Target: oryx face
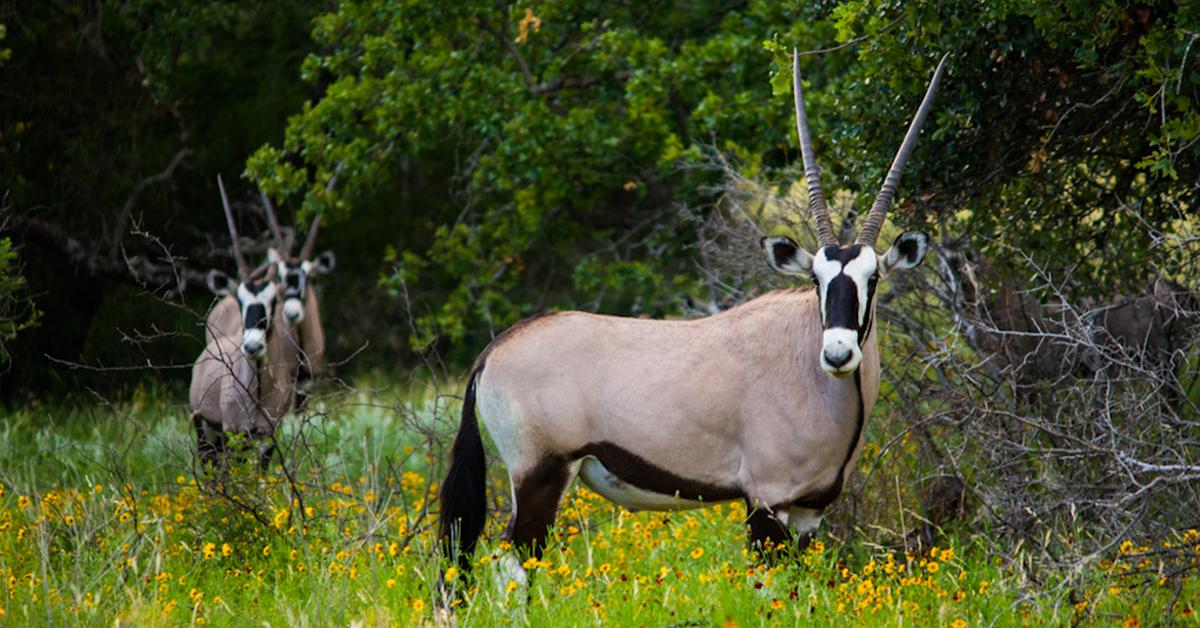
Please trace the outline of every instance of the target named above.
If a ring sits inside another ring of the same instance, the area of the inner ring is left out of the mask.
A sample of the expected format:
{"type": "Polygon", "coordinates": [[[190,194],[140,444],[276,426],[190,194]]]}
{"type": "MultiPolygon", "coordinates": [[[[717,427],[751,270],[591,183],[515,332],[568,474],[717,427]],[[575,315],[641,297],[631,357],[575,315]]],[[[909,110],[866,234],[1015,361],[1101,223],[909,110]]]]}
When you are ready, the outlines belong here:
{"type": "Polygon", "coordinates": [[[274,282],[269,280],[260,282],[244,282],[238,285],[236,296],[241,312],[243,324],[243,338],[240,350],[251,360],[261,359],[266,349],[266,337],[273,311],[277,288],[274,282]]]}
{"type": "Polygon", "coordinates": [[[321,254],[314,260],[305,260],[294,258],[284,259],[272,248],[269,252],[270,261],[277,266],[277,276],[281,278],[284,318],[290,324],[296,324],[303,320],[305,305],[308,293],[310,280],[318,273],[323,274],[331,272],[335,264],[334,254],[329,251],[321,254]]]}
{"type": "Polygon", "coordinates": [[[242,353],[252,360],[261,359],[265,353],[267,333],[273,313],[273,309],[278,288],[275,282],[270,278],[259,281],[250,280],[236,284],[227,276],[219,271],[209,271],[208,284],[211,291],[220,296],[233,294],[238,302],[242,322],[243,338],[240,347],[242,353]]]}
{"type": "Polygon", "coordinates": [[[901,235],[885,255],[879,257],[871,246],[859,243],[848,246],[829,245],[819,249],[814,256],[803,250],[791,238],[780,236],[763,238],[762,244],[769,265],[778,272],[789,275],[809,275],[817,287],[822,327],[821,368],[834,376],[847,376],[856,370],[862,359],[861,347],[870,331],[873,320],[875,294],[879,280],[894,270],[913,268],[922,262],[928,247],[928,237],[921,233],[908,232],[901,235]]]}

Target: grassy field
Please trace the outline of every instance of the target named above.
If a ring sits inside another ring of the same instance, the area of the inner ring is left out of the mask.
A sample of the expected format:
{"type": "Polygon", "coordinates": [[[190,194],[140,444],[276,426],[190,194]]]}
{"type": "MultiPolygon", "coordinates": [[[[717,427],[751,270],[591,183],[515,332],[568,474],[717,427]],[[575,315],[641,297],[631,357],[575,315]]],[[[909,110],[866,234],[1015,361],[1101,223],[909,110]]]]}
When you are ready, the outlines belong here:
{"type": "Polygon", "coordinates": [[[681,513],[628,513],[577,486],[565,501],[551,546],[540,561],[526,561],[534,577],[527,593],[495,578],[493,564],[506,548],[497,539],[508,489],[495,468],[497,511],[472,575],[445,570],[432,551],[439,444],[452,426],[456,400],[425,394],[358,393],[337,403],[302,430],[295,421],[283,431],[289,457],[302,461],[263,478],[249,470],[218,486],[198,478],[189,453],[193,438],[178,394],[140,391],[122,403],[73,409],[34,404],[0,417],[0,624],[269,625],[414,625],[447,621],[446,604],[460,624],[582,625],[611,621],[619,625],[780,625],[846,623],[970,626],[993,625],[1197,623],[1200,587],[1195,578],[1169,577],[1155,557],[1157,547],[1190,543],[1200,561],[1200,533],[1184,530],[1170,539],[1128,541],[1080,573],[1032,577],[1019,563],[998,557],[1019,555],[1019,548],[1000,552],[986,534],[965,535],[914,555],[869,543],[869,532],[841,544],[828,535],[770,566],[745,550],[741,503],[681,513]],[[443,599],[443,583],[461,592],[457,599],[443,599]]]}

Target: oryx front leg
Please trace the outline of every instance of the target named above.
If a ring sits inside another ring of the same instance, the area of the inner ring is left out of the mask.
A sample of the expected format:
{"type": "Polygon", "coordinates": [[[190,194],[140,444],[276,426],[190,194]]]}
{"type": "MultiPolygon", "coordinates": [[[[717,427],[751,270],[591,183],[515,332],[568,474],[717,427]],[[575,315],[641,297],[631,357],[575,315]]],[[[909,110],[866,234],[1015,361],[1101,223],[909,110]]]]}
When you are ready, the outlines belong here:
{"type": "Polygon", "coordinates": [[[749,543],[751,551],[757,551],[766,559],[774,554],[773,550],[777,544],[786,544],[790,539],[791,535],[787,524],[788,520],[788,513],[786,509],[756,505],[747,499],[749,535],[749,543]]]}
{"type": "Polygon", "coordinates": [[[812,539],[823,517],[823,510],[793,506],[787,510],[787,524],[797,539],[796,547],[801,551],[806,550],[812,539]]]}

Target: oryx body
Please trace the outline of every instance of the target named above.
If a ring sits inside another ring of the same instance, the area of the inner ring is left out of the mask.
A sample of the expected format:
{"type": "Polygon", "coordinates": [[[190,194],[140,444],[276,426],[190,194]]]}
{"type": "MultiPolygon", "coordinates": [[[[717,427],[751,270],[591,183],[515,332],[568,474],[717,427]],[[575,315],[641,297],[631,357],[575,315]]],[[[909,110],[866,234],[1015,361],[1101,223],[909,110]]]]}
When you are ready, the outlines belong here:
{"type": "MultiPolygon", "coordinates": [[[[298,256],[290,256],[291,245],[284,238],[269,198],[264,193],[262,197],[276,248],[269,250],[267,265],[274,267],[280,286],[280,309],[283,321],[288,327],[287,334],[298,343],[299,351],[295,353],[294,376],[291,383],[296,387],[293,396],[298,410],[302,409],[308,395],[312,380],[325,372],[325,338],[320,311],[320,303],[314,279],[319,274],[328,274],[334,269],[336,259],[330,250],[313,257],[321,217],[315,218],[298,256]]],[[[234,294],[227,294],[214,306],[205,319],[206,344],[220,337],[236,337],[242,333],[242,316],[238,301],[234,294]]],[[[214,275],[209,274],[210,289],[219,293],[219,288],[213,285],[214,275]]],[[[331,189],[336,177],[327,188],[331,189]]]]}
{"type": "Polygon", "coordinates": [[[295,392],[294,373],[299,351],[297,342],[285,324],[279,307],[273,307],[274,313],[264,336],[265,348],[260,356],[252,358],[243,350],[241,337],[219,337],[209,342],[194,364],[189,398],[201,459],[214,461],[224,455],[226,434],[242,434],[251,439],[262,442],[260,462],[264,465],[269,461],[273,446],[265,441],[272,436],[281,419],[292,406],[295,392]]]}
{"type": "MultiPolygon", "coordinates": [[[[214,271],[208,276],[210,289],[233,300],[237,315],[238,334],[214,332],[194,364],[189,394],[193,423],[197,433],[198,453],[203,461],[216,461],[225,455],[226,433],[242,434],[261,442],[271,437],[280,420],[293,403],[295,391],[294,382],[299,363],[299,346],[294,333],[283,320],[282,307],[276,306],[283,292],[277,281],[278,275],[274,267],[267,267],[264,273],[251,274],[241,254],[235,223],[219,177],[219,185],[238,268],[239,282],[235,284],[225,274],[214,271]]],[[[266,467],[274,445],[265,443],[260,447],[261,463],[266,467]]]]}
{"type": "Polygon", "coordinates": [[[794,508],[820,511],[837,496],[858,449],[865,420],[877,399],[880,361],[873,332],[864,340],[862,361],[854,376],[830,378],[820,366],[821,319],[814,289],[774,292],[709,318],[664,322],[570,312],[538,318],[499,338],[477,367],[476,396],[479,413],[516,485],[519,517],[522,479],[532,475],[558,473],[562,489],[575,471],[595,491],[630,509],[672,509],[741,498],[783,514],[794,508]]]}
{"type": "MultiPolygon", "coordinates": [[[[568,312],[525,321],[499,335],[478,358],[469,378],[460,430],[453,446],[451,466],[441,490],[441,533],[449,550],[466,566],[485,520],[485,465],[476,412],[487,428],[507,468],[513,491],[513,511],[504,536],[520,549],[538,552],[569,482],[577,476],[598,493],[632,509],[671,510],[742,498],[748,504],[751,543],[782,542],[794,531],[805,537],[818,526],[824,508],[837,498],[860,450],[864,427],[878,395],[881,370],[874,321],[876,286],[890,272],[917,266],[927,251],[926,235],[903,233],[886,255],[876,255],[874,245],[903,167],[928,110],[943,68],[940,64],[856,243],[842,247],[835,238],[821,189],[804,111],[797,64],[794,76],[798,129],[820,248],[810,255],[788,237],[767,237],[761,243],[770,267],[780,273],[814,278],[816,289],[771,292],[712,317],[692,320],[644,320],[568,312]]],[[[524,578],[518,563],[507,562],[516,580],[524,578]]]]}

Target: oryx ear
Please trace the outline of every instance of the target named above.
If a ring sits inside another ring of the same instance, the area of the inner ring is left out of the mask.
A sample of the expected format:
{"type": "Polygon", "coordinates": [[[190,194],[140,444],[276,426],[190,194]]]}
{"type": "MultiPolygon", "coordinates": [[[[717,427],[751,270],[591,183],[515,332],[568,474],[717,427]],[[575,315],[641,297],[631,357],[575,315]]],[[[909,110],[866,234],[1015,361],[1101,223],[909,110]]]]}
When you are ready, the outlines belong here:
{"type": "Polygon", "coordinates": [[[218,296],[226,296],[232,294],[234,290],[234,282],[224,272],[217,270],[211,270],[207,273],[206,282],[209,290],[218,296]]]}
{"type": "Polygon", "coordinates": [[[799,247],[791,238],[784,236],[769,236],[761,239],[760,243],[764,251],[768,265],[776,272],[787,275],[805,275],[810,274],[814,260],[810,254],[799,247]]]}
{"type": "Polygon", "coordinates": [[[327,274],[332,272],[336,265],[336,257],[333,251],[326,251],[317,256],[315,267],[316,271],[322,274],[327,274]]]}
{"type": "Polygon", "coordinates": [[[880,261],[880,269],[884,275],[896,270],[907,270],[918,266],[926,256],[929,246],[929,239],[926,234],[919,232],[905,232],[898,237],[891,248],[882,257],[880,261]]]}
{"type": "Polygon", "coordinates": [[[268,259],[271,264],[278,264],[284,260],[282,258],[273,246],[268,249],[268,259]]]}

